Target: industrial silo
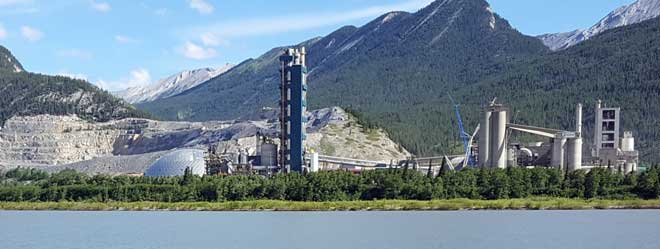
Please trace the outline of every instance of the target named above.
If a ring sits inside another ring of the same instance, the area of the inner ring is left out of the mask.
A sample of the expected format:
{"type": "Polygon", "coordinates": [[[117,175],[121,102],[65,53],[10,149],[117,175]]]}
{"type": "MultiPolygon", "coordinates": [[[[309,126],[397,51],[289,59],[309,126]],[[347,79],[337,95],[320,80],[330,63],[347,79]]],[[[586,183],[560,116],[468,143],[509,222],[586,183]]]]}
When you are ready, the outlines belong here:
{"type": "Polygon", "coordinates": [[[492,105],[485,108],[480,125],[479,150],[479,164],[481,167],[500,168],[507,168],[507,156],[506,131],[508,120],[506,107],[505,108],[500,105],[492,105]]]}
{"type": "Polygon", "coordinates": [[[568,139],[567,144],[567,149],[568,153],[567,164],[568,171],[572,171],[579,170],[582,168],[582,152],[583,142],[582,138],[574,138],[572,139],[568,139]]]}
{"type": "Polygon", "coordinates": [[[479,166],[485,168],[490,167],[490,129],[491,117],[492,113],[489,109],[485,109],[481,120],[480,127],[479,135],[478,152],[479,166]]]}
{"type": "Polygon", "coordinates": [[[507,168],[507,152],[506,135],[507,115],[507,111],[503,108],[500,107],[492,112],[491,135],[491,143],[490,147],[491,151],[491,167],[496,168],[507,168]]]}

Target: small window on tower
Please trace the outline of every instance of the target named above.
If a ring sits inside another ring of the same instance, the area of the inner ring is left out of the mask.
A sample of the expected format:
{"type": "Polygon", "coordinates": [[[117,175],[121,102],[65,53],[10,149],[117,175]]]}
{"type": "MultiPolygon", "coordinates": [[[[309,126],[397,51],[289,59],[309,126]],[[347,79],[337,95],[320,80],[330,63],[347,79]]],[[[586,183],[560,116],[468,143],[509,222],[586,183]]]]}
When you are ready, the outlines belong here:
{"type": "Polygon", "coordinates": [[[607,141],[615,141],[615,137],[614,134],[603,134],[602,139],[602,141],[606,142],[607,141]]]}
{"type": "Polygon", "coordinates": [[[615,122],[611,121],[606,121],[608,122],[603,122],[602,130],[605,131],[615,131],[615,122]]]}
{"type": "Polygon", "coordinates": [[[607,119],[611,120],[616,118],[616,114],[615,110],[607,110],[603,111],[603,119],[607,119]]]}

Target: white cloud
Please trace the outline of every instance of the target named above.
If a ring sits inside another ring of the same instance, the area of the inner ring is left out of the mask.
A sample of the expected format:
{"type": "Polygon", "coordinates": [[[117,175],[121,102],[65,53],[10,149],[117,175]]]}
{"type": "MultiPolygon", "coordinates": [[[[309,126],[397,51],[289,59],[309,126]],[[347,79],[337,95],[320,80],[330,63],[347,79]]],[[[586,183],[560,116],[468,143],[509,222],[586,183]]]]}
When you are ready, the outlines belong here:
{"type": "Polygon", "coordinates": [[[206,48],[198,45],[192,42],[186,42],[186,43],[181,50],[181,53],[187,58],[197,60],[204,60],[216,57],[217,56],[217,52],[215,49],[211,48],[206,48]]]}
{"type": "Polygon", "coordinates": [[[86,51],[79,49],[65,49],[63,50],[57,51],[56,55],[62,57],[66,57],[75,58],[83,60],[89,60],[93,58],[93,56],[91,52],[86,51]]]}
{"type": "Polygon", "coordinates": [[[213,12],[215,8],[214,7],[213,5],[209,3],[204,0],[189,0],[189,7],[196,10],[201,14],[209,14],[213,12]]]}
{"type": "Polygon", "coordinates": [[[26,37],[26,39],[31,42],[35,42],[40,40],[43,38],[44,34],[39,30],[35,28],[28,26],[22,26],[21,29],[21,33],[25,39],[26,37]]]}
{"type": "Polygon", "coordinates": [[[0,23],[0,39],[5,39],[8,35],[8,34],[2,23],[0,23]]]}
{"type": "Polygon", "coordinates": [[[133,87],[144,86],[150,84],[152,80],[149,71],[145,69],[141,68],[137,69],[131,71],[129,77],[124,77],[117,81],[104,81],[103,79],[99,79],[95,84],[104,89],[112,91],[117,90],[122,90],[133,87]]]}
{"type": "Polygon", "coordinates": [[[138,41],[137,40],[133,38],[126,36],[120,35],[116,35],[115,37],[115,41],[122,44],[134,43],[138,41]]]}
{"type": "Polygon", "coordinates": [[[91,0],[90,3],[92,8],[97,11],[102,12],[107,12],[111,10],[111,5],[106,2],[97,2],[93,0],[91,0]]]}
{"type": "Polygon", "coordinates": [[[205,46],[224,46],[229,45],[229,42],[225,40],[220,38],[214,34],[209,32],[205,33],[200,36],[200,39],[205,46]]]}
{"type": "Polygon", "coordinates": [[[387,12],[400,10],[407,11],[414,11],[428,5],[433,0],[409,0],[403,3],[387,5],[381,5],[349,11],[337,12],[325,12],[290,15],[259,19],[250,19],[217,23],[192,29],[187,36],[192,37],[199,36],[199,34],[210,33],[218,37],[228,38],[232,37],[255,36],[281,33],[305,30],[322,27],[330,26],[334,26],[356,20],[371,18],[381,15],[387,12]]]}

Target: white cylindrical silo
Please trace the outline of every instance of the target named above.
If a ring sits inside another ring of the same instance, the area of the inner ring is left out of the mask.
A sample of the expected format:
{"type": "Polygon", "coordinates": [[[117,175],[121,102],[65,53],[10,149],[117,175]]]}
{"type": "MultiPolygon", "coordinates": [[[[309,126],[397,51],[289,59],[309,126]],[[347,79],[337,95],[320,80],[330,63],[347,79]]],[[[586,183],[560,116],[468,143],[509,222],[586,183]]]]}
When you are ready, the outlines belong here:
{"type": "Polygon", "coordinates": [[[565,163],[565,152],[567,140],[559,135],[554,139],[554,141],[552,155],[551,162],[551,166],[556,167],[554,168],[564,169],[565,163]]]}
{"type": "Polygon", "coordinates": [[[492,113],[491,146],[491,167],[496,168],[506,168],[507,164],[507,155],[506,134],[507,112],[501,109],[492,113]]]}
{"type": "Polygon", "coordinates": [[[484,168],[490,167],[490,126],[492,113],[489,110],[485,110],[481,120],[480,127],[479,135],[478,152],[479,166],[484,168]]]}
{"type": "Polygon", "coordinates": [[[319,159],[319,154],[317,153],[313,153],[311,158],[310,167],[310,171],[313,172],[317,172],[320,170],[319,159]]]}
{"type": "Polygon", "coordinates": [[[567,159],[568,159],[567,166],[568,171],[572,171],[579,170],[582,168],[582,152],[583,142],[582,138],[573,138],[568,140],[567,147],[567,154],[568,152],[567,159]]]}
{"type": "Polygon", "coordinates": [[[626,132],[625,131],[624,136],[621,141],[622,144],[621,145],[622,151],[626,152],[630,152],[635,151],[635,143],[634,138],[632,134],[632,132],[626,132]]]}

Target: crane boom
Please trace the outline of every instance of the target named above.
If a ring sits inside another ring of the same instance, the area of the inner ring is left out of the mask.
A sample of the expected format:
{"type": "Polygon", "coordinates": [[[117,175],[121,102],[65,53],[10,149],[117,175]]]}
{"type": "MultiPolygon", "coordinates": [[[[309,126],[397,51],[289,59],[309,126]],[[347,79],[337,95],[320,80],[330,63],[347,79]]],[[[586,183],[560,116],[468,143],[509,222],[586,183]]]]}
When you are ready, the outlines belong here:
{"type": "Polygon", "coordinates": [[[470,166],[474,166],[474,161],[472,157],[470,141],[472,137],[471,135],[466,132],[464,126],[461,115],[460,114],[460,110],[459,106],[451,95],[449,95],[449,97],[454,107],[454,109],[457,119],[458,126],[459,128],[460,136],[463,142],[465,155],[466,155],[465,162],[470,166]]]}

